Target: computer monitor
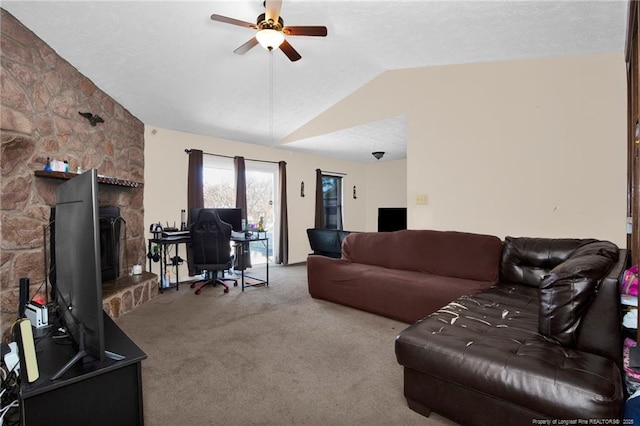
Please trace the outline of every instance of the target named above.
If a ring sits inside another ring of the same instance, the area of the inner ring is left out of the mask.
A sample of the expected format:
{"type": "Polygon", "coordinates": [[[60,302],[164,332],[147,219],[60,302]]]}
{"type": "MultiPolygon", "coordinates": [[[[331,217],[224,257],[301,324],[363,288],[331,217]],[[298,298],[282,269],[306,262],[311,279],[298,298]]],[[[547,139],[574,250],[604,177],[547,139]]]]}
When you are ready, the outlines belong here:
{"type": "Polygon", "coordinates": [[[218,214],[221,220],[231,225],[233,231],[239,232],[243,231],[242,226],[242,209],[238,208],[216,208],[215,210],[218,214]]]}
{"type": "MultiPolygon", "coordinates": [[[[233,231],[240,232],[244,231],[242,228],[242,209],[238,208],[214,208],[219,217],[222,221],[231,225],[233,231]]],[[[193,224],[197,219],[199,212],[204,208],[191,208],[189,212],[189,224],[193,224]]]]}

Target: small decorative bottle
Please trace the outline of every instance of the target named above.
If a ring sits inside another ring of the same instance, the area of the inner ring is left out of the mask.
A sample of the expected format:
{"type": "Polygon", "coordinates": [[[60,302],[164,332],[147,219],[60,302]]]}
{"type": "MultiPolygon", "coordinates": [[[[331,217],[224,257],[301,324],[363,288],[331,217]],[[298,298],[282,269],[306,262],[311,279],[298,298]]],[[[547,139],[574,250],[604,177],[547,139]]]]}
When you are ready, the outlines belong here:
{"type": "Polygon", "coordinates": [[[261,216],[259,219],[258,226],[258,230],[259,232],[263,232],[264,230],[264,218],[261,216]]]}
{"type": "Polygon", "coordinates": [[[165,275],[162,280],[162,287],[164,288],[168,288],[170,285],[170,272],[168,268],[165,271],[165,275]]]}
{"type": "Polygon", "coordinates": [[[64,172],[67,173],[69,172],[69,165],[68,160],[64,160],[64,172]]]}
{"type": "Polygon", "coordinates": [[[51,162],[50,157],[47,157],[46,164],[44,168],[44,171],[52,171],[51,162]]]}

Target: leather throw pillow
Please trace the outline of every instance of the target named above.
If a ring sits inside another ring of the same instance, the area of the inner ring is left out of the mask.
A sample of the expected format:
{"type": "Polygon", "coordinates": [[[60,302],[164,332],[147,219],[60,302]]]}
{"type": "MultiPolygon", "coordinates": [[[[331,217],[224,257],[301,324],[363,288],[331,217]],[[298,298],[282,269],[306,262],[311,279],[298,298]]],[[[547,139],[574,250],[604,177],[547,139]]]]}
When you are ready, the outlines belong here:
{"type": "Polygon", "coordinates": [[[547,276],[543,278],[540,287],[539,328],[539,332],[543,335],[550,338],[567,347],[575,347],[577,340],[581,318],[588,308],[594,296],[600,281],[610,269],[618,257],[618,247],[608,241],[599,241],[586,244],[575,250],[567,260],[553,268],[547,276]]]}

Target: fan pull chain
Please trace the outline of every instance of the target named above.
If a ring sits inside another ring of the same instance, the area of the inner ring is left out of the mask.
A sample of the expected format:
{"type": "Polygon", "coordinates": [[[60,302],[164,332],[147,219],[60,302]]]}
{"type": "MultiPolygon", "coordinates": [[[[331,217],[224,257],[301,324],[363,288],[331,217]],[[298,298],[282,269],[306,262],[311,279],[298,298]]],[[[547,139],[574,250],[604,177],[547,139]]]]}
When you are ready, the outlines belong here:
{"type": "Polygon", "coordinates": [[[270,77],[269,75],[270,81],[270,107],[269,105],[270,115],[269,119],[270,125],[270,135],[271,147],[274,143],[274,134],[273,130],[274,126],[273,121],[273,111],[274,107],[273,94],[273,88],[274,84],[273,79],[273,62],[274,64],[273,55],[273,51],[270,51],[270,77]]]}

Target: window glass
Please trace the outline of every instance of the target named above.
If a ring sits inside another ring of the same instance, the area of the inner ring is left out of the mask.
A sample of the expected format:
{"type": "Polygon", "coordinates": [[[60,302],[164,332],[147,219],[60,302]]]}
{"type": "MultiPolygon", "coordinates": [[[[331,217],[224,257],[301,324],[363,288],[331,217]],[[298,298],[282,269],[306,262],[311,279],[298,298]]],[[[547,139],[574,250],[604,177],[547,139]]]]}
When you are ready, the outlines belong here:
{"type": "Polygon", "coordinates": [[[277,165],[272,163],[253,161],[245,161],[246,169],[247,213],[248,223],[258,225],[262,220],[262,228],[266,232],[269,239],[269,252],[266,251],[266,246],[260,243],[251,244],[251,258],[253,263],[257,264],[266,262],[268,256],[273,263],[273,252],[277,245],[277,239],[275,238],[278,233],[276,216],[277,196],[277,165]]]}
{"type": "Polygon", "coordinates": [[[211,208],[230,208],[235,207],[235,180],[233,159],[209,155],[203,156],[203,189],[204,207],[211,208]]]}
{"type": "Polygon", "coordinates": [[[343,230],[342,209],[343,192],[342,189],[342,176],[326,175],[322,174],[323,201],[325,225],[325,229],[334,229],[343,230]]]}

